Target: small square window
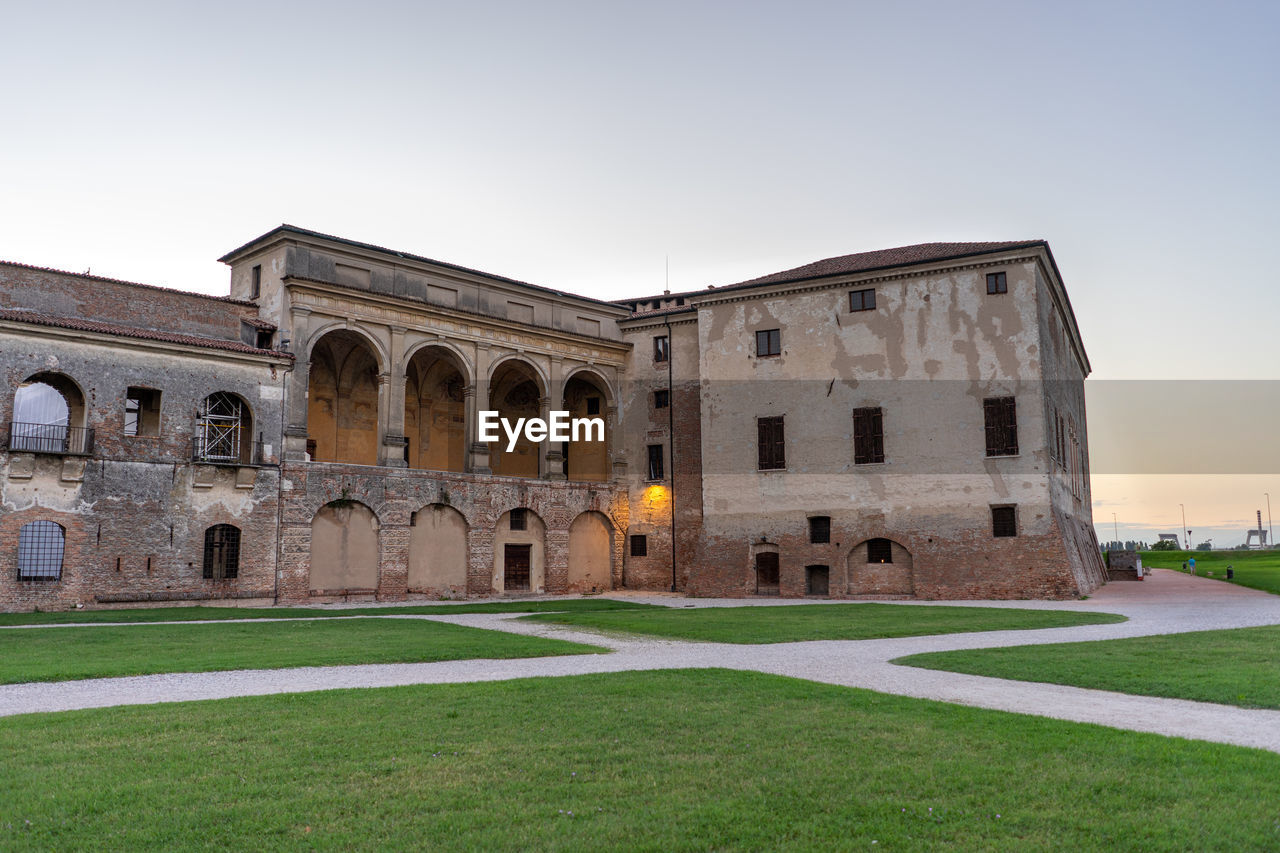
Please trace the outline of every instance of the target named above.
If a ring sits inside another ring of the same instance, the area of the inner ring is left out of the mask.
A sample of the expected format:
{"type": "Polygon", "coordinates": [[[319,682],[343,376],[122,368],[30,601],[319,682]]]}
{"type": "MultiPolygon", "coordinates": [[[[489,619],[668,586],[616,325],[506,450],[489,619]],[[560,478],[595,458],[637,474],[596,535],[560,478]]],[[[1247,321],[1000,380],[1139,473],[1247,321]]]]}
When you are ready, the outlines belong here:
{"type": "Polygon", "coordinates": [[[256,336],[256,347],[259,349],[267,350],[272,349],[274,337],[274,331],[267,329],[262,329],[257,331],[256,336]]]}
{"type": "Polygon", "coordinates": [[[997,506],[991,508],[993,537],[1017,537],[1016,506],[997,506]]]}
{"type": "Polygon", "coordinates": [[[647,450],[647,476],[647,480],[662,480],[664,477],[664,449],[662,444],[648,445],[647,450]]]}
{"type": "Polygon", "coordinates": [[[630,556],[635,557],[642,557],[647,556],[647,535],[632,535],[630,538],[630,556]]]}
{"type": "Polygon", "coordinates": [[[660,362],[664,363],[668,361],[670,355],[669,340],[668,336],[655,336],[653,340],[654,346],[654,351],[653,358],[655,362],[660,362]]]}
{"type": "Polygon", "coordinates": [[[854,312],[861,311],[874,310],[876,306],[875,289],[865,289],[850,292],[850,311],[854,312]]]}
{"type": "Polygon", "coordinates": [[[664,389],[655,391],[653,397],[653,408],[658,409],[667,408],[670,403],[669,390],[664,389]]]}
{"type": "Polygon", "coordinates": [[[780,341],[780,329],[771,329],[769,330],[761,330],[756,332],[756,355],[759,357],[766,357],[777,356],[781,354],[780,341]]]}
{"type": "Polygon", "coordinates": [[[599,415],[600,411],[600,403],[601,401],[599,397],[588,397],[586,400],[586,411],[587,415],[599,415]]]}
{"type": "Polygon", "coordinates": [[[987,294],[991,295],[1007,293],[1007,280],[1005,271],[1004,272],[988,273],[986,276],[987,294]]]}
{"type": "Polygon", "coordinates": [[[830,543],[830,537],[831,521],[830,517],[822,516],[816,516],[808,518],[809,528],[809,542],[815,544],[823,544],[830,543]]]}
{"type": "Polygon", "coordinates": [[[510,510],[510,524],[509,529],[513,531],[523,531],[527,529],[527,511],[523,508],[518,508],[510,510]]]}

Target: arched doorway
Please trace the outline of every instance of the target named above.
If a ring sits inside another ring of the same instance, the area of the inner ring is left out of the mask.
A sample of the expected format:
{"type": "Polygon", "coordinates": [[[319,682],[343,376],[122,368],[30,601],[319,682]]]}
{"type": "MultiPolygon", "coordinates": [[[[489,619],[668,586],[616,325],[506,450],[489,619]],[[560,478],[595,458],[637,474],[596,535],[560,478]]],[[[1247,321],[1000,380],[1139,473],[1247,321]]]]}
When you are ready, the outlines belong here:
{"type": "Polygon", "coordinates": [[[610,439],[607,412],[609,398],[603,380],[588,371],[581,371],[571,376],[564,386],[564,409],[570,413],[571,419],[587,418],[598,419],[605,424],[602,433],[586,430],[579,433],[578,440],[564,443],[565,471],[567,479],[571,481],[607,481],[611,477],[609,449],[610,439]]]}
{"type": "Polygon", "coordinates": [[[378,465],[378,392],[379,362],[374,350],[365,338],[350,330],[337,330],[326,334],[312,347],[308,383],[308,451],[314,461],[339,462],[368,465],[378,465]]]}
{"type": "Polygon", "coordinates": [[[85,409],[84,396],[77,384],[61,373],[41,372],[29,377],[21,383],[15,392],[13,414],[10,426],[9,449],[15,451],[86,454],[92,452],[92,430],[85,429],[85,409]]]}
{"type": "MultiPolygon", "coordinates": [[[[503,362],[494,370],[490,382],[490,410],[497,411],[500,418],[505,419],[514,427],[518,420],[540,417],[543,388],[536,370],[527,362],[513,358],[503,362]]],[[[527,439],[522,432],[513,449],[507,452],[508,441],[504,431],[499,429],[499,440],[490,444],[490,467],[495,475],[535,478],[540,475],[539,445],[527,439]]]]}
{"type": "Polygon", "coordinates": [[[311,523],[310,588],[312,592],[334,594],[356,592],[371,593],[377,590],[379,571],[379,526],[375,515],[368,507],[355,501],[343,500],[324,505],[315,515],[311,523]]]}
{"type": "Polygon", "coordinates": [[[411,522],[408,567],[408,592],[456,595],[465,595],[467,591],[467,522],[459,511],[446,504],[430,504],[412,515],[411,522]]]}
{"type": "Polygon", "coordinates": [[[405,408],[405,434],[408,441],[406,452],[409,467],[434,470],[460,472],[465,470],[466,435],[464,390],[467,383],[462,367],[456,355],[445,347],[426,347],[415,352],[406,369],[405,408]]]}
{"type": "Polygon", "coordinates": [[[573,592],[603,591],[612,589],[613,526],[605,514],[595,511],[590,511],[579,514],[571,524],[569,532],[568,573],[568,591],[573,592]]]}
{"type": "Polygon", "coordinates": [[[860,543],[853,548],[848,557],[848,595],[913,595],[913,560],[910,551],[900,544],[886,538],[873,538],[860,543]]]}

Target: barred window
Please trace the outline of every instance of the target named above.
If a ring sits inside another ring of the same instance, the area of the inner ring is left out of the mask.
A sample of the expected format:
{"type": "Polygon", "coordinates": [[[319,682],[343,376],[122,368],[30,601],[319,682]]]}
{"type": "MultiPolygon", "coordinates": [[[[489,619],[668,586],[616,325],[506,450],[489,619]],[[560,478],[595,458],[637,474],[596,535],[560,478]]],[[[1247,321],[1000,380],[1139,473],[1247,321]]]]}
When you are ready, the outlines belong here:
{"type": "Polygon", "coordinates": [[[809,542],[815,544],[824,544],[830,542],[831,518],[826,516],[816,516],[808,518],[809,528],[809,542]]]}
{"type": "Polygon", "coordinates": [[[241,531],[232,525],[220,524],[206,529],[204,545],[203,578],[216,580],[233,579],[238,576],[239,556],[241,531]]]}
{"type": "Polygon", "coordinates": [[[986,456],[1009,456],[1018,454],[1016,403],[1014,397],[1001,397],[984,399],[984,413],[986,440],[986,456]]]}
{"type": "Polygon", "coordinates": [[[637,534],[630,537],[630,556],[635,557],[642,557],[647,556],[647,535],[637,534]]]}
{"type": "Polygon", "coordinates": [[[509,523],[509,529],[513,531],[522,531],[527,529],[527,511],[523,508],[518,508],[510,510],[509,523]]]}
{"type": "Polygon", "coordinates": [[[893,562],[892,551],[892,544],[890,540],[883,538],[875,538],[867,541],[867,563],[885,563],[890,564],[893,562]]]}
{"type": "Polygon", "coordinates": [[[65,538],[65,530],[61,525],[50,521],[33,521],[22,526],[19,531],[18,552],[18,581],[56,581],[60,579],[63,565],[65,538]]]}
{"type": "Polygon", "coordinates": [[[1016,506],[997,506],[991,508],[993,537],[1017,537],[1016,506]]]}
{"type": "Polygon", "coordinates": [[[883,417],[881,408],[876,407],[854,409],[854,438],[855,464],[875,464],[884,462],[883,417]]]}

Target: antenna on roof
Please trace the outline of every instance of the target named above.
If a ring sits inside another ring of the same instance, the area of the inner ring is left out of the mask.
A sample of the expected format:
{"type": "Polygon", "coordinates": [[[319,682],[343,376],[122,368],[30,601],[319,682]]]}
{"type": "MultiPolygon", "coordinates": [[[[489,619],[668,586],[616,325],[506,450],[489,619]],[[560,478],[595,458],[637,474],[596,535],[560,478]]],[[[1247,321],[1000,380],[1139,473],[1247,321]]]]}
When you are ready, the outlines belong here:
{"type": "Polygon", "coordinates": [[[670,295],[669,278],[669,254],[665,256],[665,284],[664,295],[670,295]]]}

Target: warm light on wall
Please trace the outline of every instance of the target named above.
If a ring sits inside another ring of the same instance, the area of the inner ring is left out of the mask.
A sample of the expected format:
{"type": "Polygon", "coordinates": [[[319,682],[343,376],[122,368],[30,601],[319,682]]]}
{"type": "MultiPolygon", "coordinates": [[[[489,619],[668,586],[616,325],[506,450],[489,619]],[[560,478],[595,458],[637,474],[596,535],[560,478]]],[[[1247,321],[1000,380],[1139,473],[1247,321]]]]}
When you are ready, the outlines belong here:
{"type": "Polygon", "coordinates": [[[654,484],[647,487],[644,494],[645,501],[651,504],[660,504],[670,499],[669,489],[666,485],[660,484],[654,484]]]}

